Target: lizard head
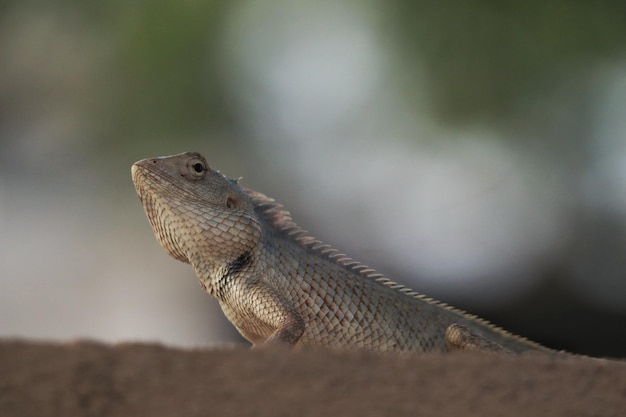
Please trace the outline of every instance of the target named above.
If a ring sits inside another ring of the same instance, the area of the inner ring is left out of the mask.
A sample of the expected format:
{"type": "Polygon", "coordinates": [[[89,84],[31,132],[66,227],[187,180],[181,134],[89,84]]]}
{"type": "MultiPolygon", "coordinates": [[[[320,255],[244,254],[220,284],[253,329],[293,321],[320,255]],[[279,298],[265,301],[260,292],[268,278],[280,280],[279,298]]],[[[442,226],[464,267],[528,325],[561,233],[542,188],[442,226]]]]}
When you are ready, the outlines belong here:
{"type": "Polygon", "coordinates": [[[260,239],[261,231],[259,222],[255,214],[252,202],[235,180],[227,178],[219,172],[211,168],[199,153],[187,152],[178,155],[146,159],[136,162],[132,167],[132,178],[138,195],[157,238],[165,250],[173,257],[210,273],[232,266],[237,260],[250,255],[260,239]]]}

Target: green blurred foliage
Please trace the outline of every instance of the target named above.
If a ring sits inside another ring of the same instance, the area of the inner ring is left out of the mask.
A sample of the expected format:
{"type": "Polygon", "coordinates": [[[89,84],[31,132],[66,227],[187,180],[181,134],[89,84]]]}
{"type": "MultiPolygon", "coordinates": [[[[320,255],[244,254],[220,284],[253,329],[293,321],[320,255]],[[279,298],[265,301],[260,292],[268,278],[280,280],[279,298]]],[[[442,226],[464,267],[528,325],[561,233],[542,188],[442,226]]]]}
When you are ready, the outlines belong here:
{"type": "Polygon", "coordinates": [[[393,5],[393,29],[401,39],[400,48],[409,62],[417,63],[425,69],[435,114],[449,122],[464,123],[482,120],[492,123],[511,116],[518,109],[519,101],[553,88],[555,83],[588,70],[602,62],[623,54],[626,44],[626,2],[615,1],[555,0],[503,1],[483,0],[444,2],[423,0],[418,2],[396,1],[393,5]]]}
{"type": "MultiPolygon", "coordinates": [[[[93,145],[107,151],[140,144],[144,140],[160,143],[172,142],[172,138],[196,135],[212,127],[228,124],[228,113],[222,104],[222,91],[215,63],[216,34],[225,8],[235,3],[221,0],[183,0],[174,2],[166,0],[92,1],[61,0],[52,4],[42,0],[8,0],[0,3],[0,22],[31,21],[41,18],[57,22],[55,29],[61,28],[100,50],[80,56],[71,56],[65,64],[69,67],[85,62],[97,60],[98,66],[95,74],[90,75],[88,85],[73,85],[85,98],[79,116],[88,118],[92,134],[89,138],[93,145]]],[[[52,43],[50,53],[54,54],[58,44],[52,43]]],[[[46,38],[38,38],[41,44],[47,44],[46,38]]]]}
{"type": "MultiPolygon", "coordinates": [[[[396,0],[377,4],[368,1],[362,5],[380,13],[385,38],[390,48],[399,52],[398,66],[391,71],[407,84],[400,90],[410,95],[413,88],[422,88],[422,84],[413,82],[417,76],[425,76],[429,90],[430,110],[446,124],[484,122],[495,125],[505,120],[519,119],[524,103],[538,104],[536,98],[572,79],[599,65],[623,54],[626,44],[626,3],[615,1],[507,1],[479,0],[449,2],[396,0]]],[[[228,19],[230,8],[240,3],[226,0],[163,0],[95,1],[61,0],[52,4],[42,0],[6,0],[0,3],[0,14],[16,8],[29,10],[31,14],[48,13],[78,25],[77,33],[97,39],[93,45],[103,45],[105,58],[93,81],[95,85],[83,86],[91,98],[87,111],[94,127],[94,142],[106,150],[137,146],[148,140],[154,145],[171,143],[173,138],[183,139],[205,135],[207,131],[236,129],[222,77],[229,75],[217,71],[223,21],[228,19]]],[[[205,140],[221,140],[216,136],[205,140]]]]}
{"type": "Polygon", "coordinates": [[[221,122],[226,115],[219,103],[220,92],[218,78],[215,72],[213,44],[220,14],[221,2],[188,0],[184,1],[152,0],[153,1],[119,2],[120,13],[112,16],[111,28],[116,47],[114,60],[112,89],[109,101],[114,119],[120,124],[115,127],[129,134],[148,133],[153,139],[166,138],[171,135],[189,134],[205,129],[212,124],[221,122]]]}

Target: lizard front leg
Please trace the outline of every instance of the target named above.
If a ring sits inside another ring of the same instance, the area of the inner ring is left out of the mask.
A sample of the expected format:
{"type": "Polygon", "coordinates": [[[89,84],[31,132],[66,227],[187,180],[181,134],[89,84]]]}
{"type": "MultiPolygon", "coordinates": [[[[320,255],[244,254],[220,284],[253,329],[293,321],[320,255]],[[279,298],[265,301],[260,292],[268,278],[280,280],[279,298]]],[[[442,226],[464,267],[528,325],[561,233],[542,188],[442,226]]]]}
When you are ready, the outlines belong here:
{"type": "Polygon", "coordinates": [[[472,351],[489,352],[512,353],[512,352],[499,344],[473,332],[467,327],[457,324],[452,324],[445,330],[445,338],[449,351],[472,351]]]}
{"type": "Polygon", "coordinates": [[[285,344],[289,346],[294,346],[299,340],[304,332],[305,328],[304,322],[298,313],[286,316],[288,317],[281,321],[274,332],[268,337],[263,345],[285,344]]]}
{"type": "Polygon", "coordinates": [[[305,329],[305,323],[300,314],[288,300],[275,290],[264,283],[255,280],[251,282],[245,282],[238,286],[234,286],[227,297],[220,301],[223,311],[231,322],[247,340],[253,343],[254,347],[270,345],[281,345],[294,346],[300,339],[305,329]]]}

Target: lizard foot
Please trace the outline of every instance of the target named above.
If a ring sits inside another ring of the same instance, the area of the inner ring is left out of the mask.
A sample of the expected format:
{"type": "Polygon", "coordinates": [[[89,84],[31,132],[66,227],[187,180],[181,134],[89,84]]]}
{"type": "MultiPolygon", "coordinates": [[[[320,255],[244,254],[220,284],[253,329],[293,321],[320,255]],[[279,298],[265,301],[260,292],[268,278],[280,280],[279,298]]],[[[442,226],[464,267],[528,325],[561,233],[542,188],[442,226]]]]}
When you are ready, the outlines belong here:
{"type": "Polygon", "coordinates": [[[445,336],[448,350],[452,352],[459,351],[499,352],[500,353],[513,353],[501,345],[473,332],[467,327],[457,324],[452,324],[446,329],[445,336]]]}

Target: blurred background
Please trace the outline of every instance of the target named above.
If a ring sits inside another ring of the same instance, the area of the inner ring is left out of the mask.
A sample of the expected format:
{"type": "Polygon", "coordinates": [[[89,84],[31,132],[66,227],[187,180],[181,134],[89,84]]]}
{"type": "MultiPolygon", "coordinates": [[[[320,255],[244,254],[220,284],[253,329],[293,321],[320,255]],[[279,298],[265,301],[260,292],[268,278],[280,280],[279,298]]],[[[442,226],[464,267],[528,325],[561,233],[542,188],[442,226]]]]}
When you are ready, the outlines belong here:
{"type": "Polygon", "coordinates": [[[130,165],[138,159],[195,150],[204,154],[212,166],[283,203],[311,234],[409,287],[472,312],[551,347],[595,355],[626,356],[626,2],[551,1],[497,2],[482,0],[446,3],[425,0],[305,1],[75,1],[4,0],[0,5],[0,336],[55,340],[89,338],[105,341],[156,341],[175,346],[194,347],[242,340],[222,316],[216,301],[202,292],[190,267],[167,256],[155,239],[130,180],[130,165]]]}

